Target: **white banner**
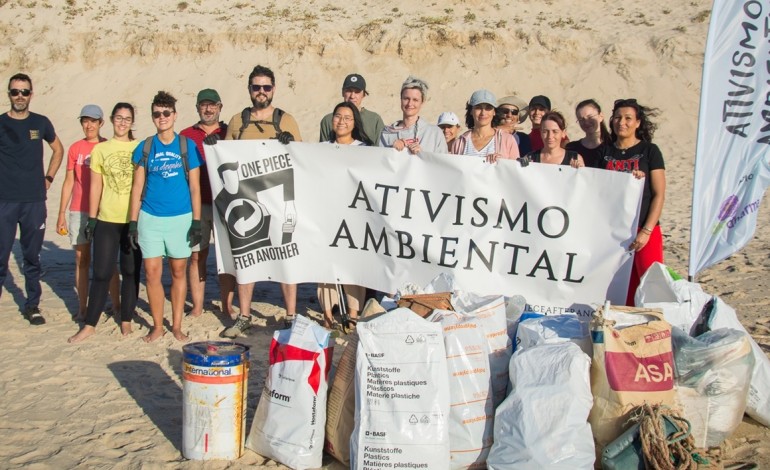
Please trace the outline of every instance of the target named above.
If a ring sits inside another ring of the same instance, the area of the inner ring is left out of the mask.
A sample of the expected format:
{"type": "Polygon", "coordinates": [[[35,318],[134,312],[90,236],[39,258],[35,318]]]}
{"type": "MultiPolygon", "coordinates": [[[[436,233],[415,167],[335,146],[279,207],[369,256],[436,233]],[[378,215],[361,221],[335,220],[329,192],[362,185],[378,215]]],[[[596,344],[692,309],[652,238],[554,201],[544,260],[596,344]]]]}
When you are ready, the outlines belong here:
{"type": "Polygon", "coordinates": [[[693,194],[689,272],[691,276],[729,256],[744,246],[753,237],[760,202],[770,182],[770,60],[770,3],[766,0],[714,0],[704,62],[693,194]]]}
{"type": "Polygon", "coordinates": [[[606,299],[623,304],[626,294],[632,257],[625,249],[634,237],[642,184],[626,173],[551,165],[532,164],[525,168],[510,160],[491,165],[474,158],[434,154],[417,157],[385,148],[296,143],[285,146],[274,140],[224,141],[206,149],[208,171],[214,196],[216,245],[219,272],[235,273],[239,283],[269,280],[287,282],[325,282],[362,285],[391,294],[408,282],[422,287],[440,273],[453,274],[457,288],[480,294],[524,295],[534,310],[554,314],[570,310],[585,316],[606,299]]]}

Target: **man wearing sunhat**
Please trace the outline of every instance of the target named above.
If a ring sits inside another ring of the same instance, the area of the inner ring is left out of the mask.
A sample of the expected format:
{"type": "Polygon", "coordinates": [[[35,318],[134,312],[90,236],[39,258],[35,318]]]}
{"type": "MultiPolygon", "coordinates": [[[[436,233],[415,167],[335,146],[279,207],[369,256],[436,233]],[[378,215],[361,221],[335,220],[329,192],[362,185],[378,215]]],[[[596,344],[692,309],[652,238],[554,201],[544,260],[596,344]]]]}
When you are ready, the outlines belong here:
{"type": "MultiPolygon", "coordinates": [[[[342,95],[343,101],[353,103],[358,109],[360,113],[363,125],[363,129],[367,137],[373,142],[378,142],[381,133],[384,127],[384,122],[378,113],[369,110],[363,107],[363,100],[369,94],[366,89],[366,82],[363,76],[359,74],[350,74],[345,79],[342,86],[342,95]]],[[[330,142],[332,135],[332,113],[328,113],[320,122],[320,133],[319,142],[330,142]]]]}
{"type": "MultiPolygon", "coordinates": [[[[201,204],[201,242],[192,248],[191,261],[189,265],[189,282],[191,298],[193,305],[189,315],[195,317],[202,315],[203,310],[205,283],[207,274],[206,265],[213,226],[212,191],[205,163],[205,154],[203,144],[204,139],[210,135],[215,135],[220,139],[224,139],[227,133],[227,124],[219,120],[222,107],[222,102],[217,91],[211,88],[202,90],[197,94],[196,106],[200,121],[179,133],[194,141],[204,161],[201,167],[200,180],[201,204]]],[[[219,276],[222,307],[222,313],[232,316],[232,304],[234,293],[235,283],[231,276],[224,274],[219,276]]]]}
{"type": "Polygon", "coordinates": [[[505,132],[511,133],[516,141],[519,149],[519,153],[522,157],[531,151],[531,144],[529,134],[518,130],[519,125],[527,120],[527,111],[526,102],[517,96],[512,95],[498,99],[496,109],[500,122],[497,128],[505,132]]]}

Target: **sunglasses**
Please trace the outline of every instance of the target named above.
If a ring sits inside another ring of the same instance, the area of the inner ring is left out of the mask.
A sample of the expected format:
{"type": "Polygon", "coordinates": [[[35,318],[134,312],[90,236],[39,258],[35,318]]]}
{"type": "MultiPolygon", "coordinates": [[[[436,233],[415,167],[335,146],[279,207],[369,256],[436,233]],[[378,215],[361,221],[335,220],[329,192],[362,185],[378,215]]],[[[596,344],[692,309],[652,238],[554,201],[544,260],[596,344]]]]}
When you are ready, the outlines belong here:
{"type": "Polygon", "coordinates": [[[502,108],[498,108],[498,112],[502,115],[519,115],[520,111],[517,109],[502,108]]]}
{"type": "Polygon", "coordinates": [[[28,97],[32,94],[30,89],[9,89],[9,94],[13,97],[17,97],[15,96],[21,95],[24,97],[28,97]]]}
{"type": "Polygon", "coordinates": [[[273,85],[265,85],[251,84],[249,89],[253,92],[257,92],[261,90],[262,90],[269,93],[273,90],[273,85]]]}
{"type": "Polygon", "coordinates": [[[152,114],[153,119],[157,119],[163,116],[167,118],[171,116],[173,112],[169,110],[166,110],[162,111],[153,111],[152,114]]]}

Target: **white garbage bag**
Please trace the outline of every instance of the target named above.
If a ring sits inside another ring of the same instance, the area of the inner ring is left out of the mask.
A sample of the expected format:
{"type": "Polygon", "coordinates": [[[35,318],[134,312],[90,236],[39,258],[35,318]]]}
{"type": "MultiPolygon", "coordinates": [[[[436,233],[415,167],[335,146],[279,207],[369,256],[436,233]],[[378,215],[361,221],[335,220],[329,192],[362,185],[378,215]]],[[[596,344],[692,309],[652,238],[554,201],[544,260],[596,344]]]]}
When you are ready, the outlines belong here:
{"type": "Polygon", "coordinates": [[[494,443],[487,460],[489,470],[530,469],[534,470],[555,469],[592,469],[595,459],[595,450],[590,426],[587,421],[593,401],[590,385],[590,359],[576,344],[568,342],[556,344],[546,344],[515,352],[510,362],[510,375],[515,387],[496,411],[494,430],[494,443]]]}

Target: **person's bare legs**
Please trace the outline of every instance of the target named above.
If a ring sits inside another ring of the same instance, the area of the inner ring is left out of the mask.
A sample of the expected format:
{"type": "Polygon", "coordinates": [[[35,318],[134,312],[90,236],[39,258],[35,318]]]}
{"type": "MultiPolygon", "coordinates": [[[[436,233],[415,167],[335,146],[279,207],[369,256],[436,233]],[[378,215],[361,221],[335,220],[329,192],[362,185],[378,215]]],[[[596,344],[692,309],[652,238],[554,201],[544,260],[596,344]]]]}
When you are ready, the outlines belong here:
{"type": "Polygon", "coordinates": [[[297,284],[292,284],[280,283],[281,289],[283,294],[287,317],[292,317],[296,314],[297,284]]]}
{"type": "MultiPolygon", "coordinates": [[[[221,308],[223,313],[233,319],[234,319],[238,316],[234,314],[233,307],[233,302],[236,285],[236,280],[234,276],[229,274],[218,274],[218,278],[220,289],[220,297],[222,306],[221,308]]],[[[240,300],[240,292],[239,294],[239,302],[240,300]]]]}
{"type": "Polygon", "coordinates": [[[254,283],[248,283],[244,284],[238,284],[238,291],[240,307],[240,315],[244,316],[251,317],[251,302],[253,294],[254,283]]]}
{"type": "Polygon", "coordinates": [[[186,341],[190,338],[182,333],[182,321],[184,310],[184,304],[187,291],[186,273],[187,269],[187,258],[169,258],[169,262],[172,276],[171,294],[172,316],[172,333],[178,341],[186,341]]]}
{"type": "Polygon", "coordinates": [[[205,247],[198,252],[193,251],[190,258],[189,273],[189,281],[190,293],[193,306],[189,314],[192,317],[198,317],[203,313],[203,309],[205,286],[205,281],[207,276],[206,263],[209,251],[209,247],[205,247]]]}
{"type": "Polygon", "coordinates": [[[157,257],[153,258],[145,258],[144,261],[147,295],[151,313],[153,320],[153,326],[149,333],[142,339],[146,342],[151,342],[163,336],[165,332],[163,328],[163,313],[165,297],[161,280],[163,266],[162,265],[162,257],[157,257]]]}
{"type": "MultiPolygon", "coordinates": [[[[79,302],[79,308],[76,320],[80,321],[85,320],[89,285],[89,273],[91,258],[90,252],[91,247],[90,243],[80,244],[75,246],[75,284],[79,302]]],[[[73,336],[70,340],[74,338],[73,336]]]]}

